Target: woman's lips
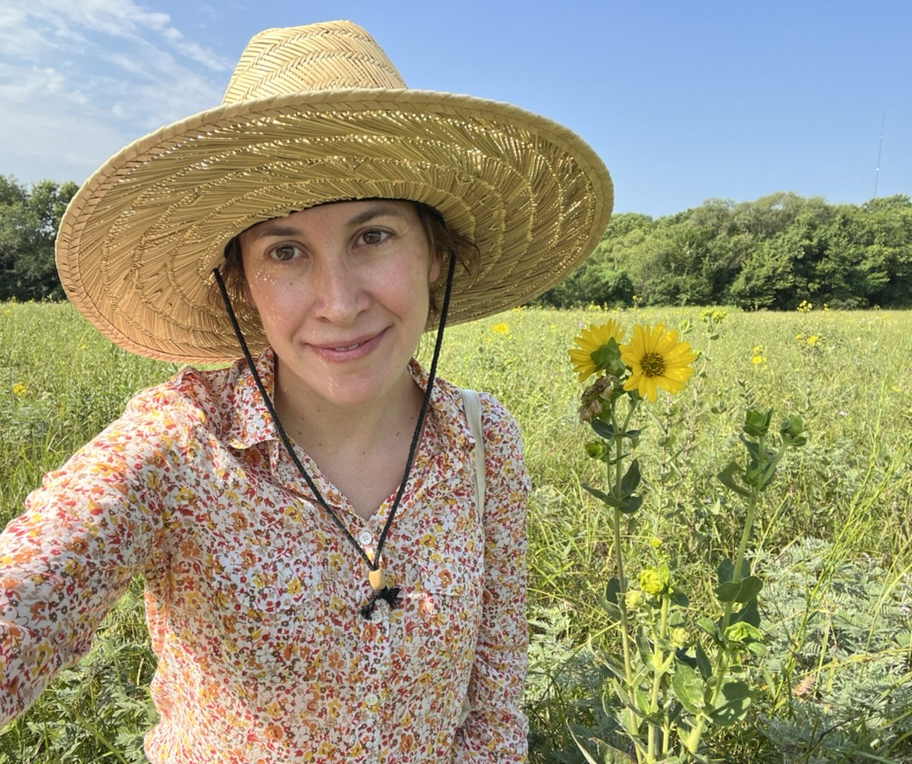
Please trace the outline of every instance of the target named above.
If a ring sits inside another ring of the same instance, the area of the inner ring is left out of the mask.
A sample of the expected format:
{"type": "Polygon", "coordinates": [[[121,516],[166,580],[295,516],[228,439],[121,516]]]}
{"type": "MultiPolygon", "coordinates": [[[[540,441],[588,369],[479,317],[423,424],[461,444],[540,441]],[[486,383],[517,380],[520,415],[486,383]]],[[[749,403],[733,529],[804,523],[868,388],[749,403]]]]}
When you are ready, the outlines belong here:
{"type": "Polygon", "coordinates": [[[369,354],[379,345],[387,330],[384,330],[367,338],[351,342],[346,340],[344,343],[310,344],[310,348],[317,356],[331,362],[342,362],[358,360],[369,354]]]}

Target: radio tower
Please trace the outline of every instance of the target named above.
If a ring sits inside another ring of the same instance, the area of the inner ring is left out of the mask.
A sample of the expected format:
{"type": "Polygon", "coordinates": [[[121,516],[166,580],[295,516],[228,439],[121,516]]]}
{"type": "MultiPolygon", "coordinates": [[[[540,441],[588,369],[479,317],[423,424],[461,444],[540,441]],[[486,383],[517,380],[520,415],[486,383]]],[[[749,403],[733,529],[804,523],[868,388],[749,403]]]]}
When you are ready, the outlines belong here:
{"type": "Polygon", "coordinates": [[[882,122],[876,168],[875,171],[875,176],[874,193],[873,198],[876,199],[878,192],[878,183],[882,151],[885,122],[885,112],[882,117],[882,122]]]}

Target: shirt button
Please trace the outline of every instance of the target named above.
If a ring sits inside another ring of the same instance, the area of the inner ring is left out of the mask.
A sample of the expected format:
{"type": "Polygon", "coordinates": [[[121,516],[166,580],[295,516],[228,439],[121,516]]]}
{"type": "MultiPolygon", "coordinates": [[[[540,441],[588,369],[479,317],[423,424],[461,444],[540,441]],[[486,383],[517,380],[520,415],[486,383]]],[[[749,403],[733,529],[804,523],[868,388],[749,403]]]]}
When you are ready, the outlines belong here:
{"type": "Polygon", "coordinates": [[[358,536],[359,543],[363,546],[370,544],[373,540],[373,535],[370,531],[366,530],[361,530],[358,536]]]}
{"type": "Polygon", "coordinates": [[[379,698],[377,694],[373,693],[368,693],[363,700],[368,707],[372,708],[376,707],[379,702],[379,698]]]}

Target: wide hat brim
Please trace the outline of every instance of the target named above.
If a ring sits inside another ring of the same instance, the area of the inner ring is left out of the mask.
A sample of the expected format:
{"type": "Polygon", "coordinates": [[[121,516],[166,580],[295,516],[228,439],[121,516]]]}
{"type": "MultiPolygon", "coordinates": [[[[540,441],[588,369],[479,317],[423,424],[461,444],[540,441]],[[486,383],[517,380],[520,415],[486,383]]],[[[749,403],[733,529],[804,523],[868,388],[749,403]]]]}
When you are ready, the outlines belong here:
{"type": "MultiPolygon", "coordinates": [[[[456,269],[447,323],[466,322],[527,302],[558,282],[596,247],[610,216],[613,202],[612,182],[602,161],[580,137],[552,121],[507,104],[453,94],[414,90],[351,89],[262,98],[214,108],[156,131],[121,150],[88,179],[70,203],[57,234],[57,268],[65,290],[73,305],[108,338],[124,349],[146,357],[177,362],[221,362],[237,357],[239,349],[224,309],[215,298],[211,270],[224,262],[224,248],[232,237],[253,224],[331,201],[384,198],[420,201],[437,209],[450,227],[474,240],[481,254],[480,271],[474,279],[456,269]]],[[[242,328],[252,349],[267,341],[255,315],[242,312],[242,328]]]]}

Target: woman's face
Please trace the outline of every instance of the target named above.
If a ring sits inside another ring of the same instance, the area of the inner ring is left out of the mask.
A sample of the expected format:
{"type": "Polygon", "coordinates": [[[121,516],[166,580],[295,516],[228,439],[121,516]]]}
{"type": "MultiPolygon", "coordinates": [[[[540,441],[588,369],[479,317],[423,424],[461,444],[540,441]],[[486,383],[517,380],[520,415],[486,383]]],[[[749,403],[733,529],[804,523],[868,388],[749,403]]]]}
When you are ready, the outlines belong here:
{"type": "Polygon", "coordinates": [[[326,204],[258,224],[239,235],[248,299],[259,314],[268,340],[277,354],[280,390],[290,400],[319,403],[313,396],[332,406],[357,406],[383,401],[410,382],[406,369],[425,328],[429,306],[429,284],[439,276],[440,258],[430,250],[427,236],[413,203],[385,200],[370,200],[326,204]]]}

